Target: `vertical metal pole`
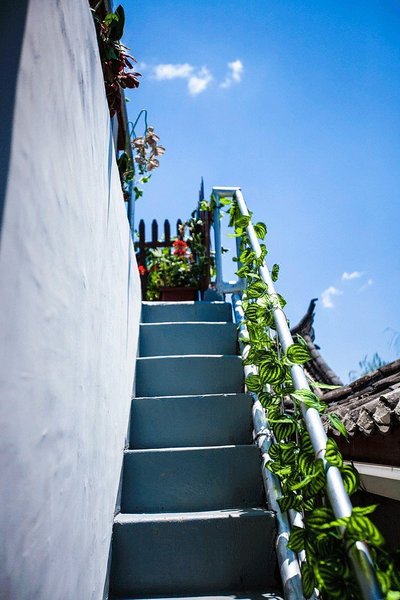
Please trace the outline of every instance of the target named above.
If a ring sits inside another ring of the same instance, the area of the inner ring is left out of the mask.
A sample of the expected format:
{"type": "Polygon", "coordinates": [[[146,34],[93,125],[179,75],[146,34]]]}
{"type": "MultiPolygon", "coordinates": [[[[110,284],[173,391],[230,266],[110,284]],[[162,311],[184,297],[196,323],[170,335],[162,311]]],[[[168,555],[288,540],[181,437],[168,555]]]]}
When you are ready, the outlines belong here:
{"type": "Polygon", "coordinates": [[[220,196],[216,195],[216,206],[214,212],[214,220],[213,224],[214,228],[215,252],[216,279],[216,285],[217,291],[222,291],[223,283],[222,253],[221,248],[222,247],[221,240],[221,225],[220,214],[219,197],[220,196]]]}
{"type": "Polygon", "coordinates": [[[133,183],[134,182],[130,181],[128,187],[129,198],[128,201],[128,219],[130,227],[132,241],[134,244],[134,237],[135,233],[134,233],[135,211],[135,200],[133,197],[133,183]]]}

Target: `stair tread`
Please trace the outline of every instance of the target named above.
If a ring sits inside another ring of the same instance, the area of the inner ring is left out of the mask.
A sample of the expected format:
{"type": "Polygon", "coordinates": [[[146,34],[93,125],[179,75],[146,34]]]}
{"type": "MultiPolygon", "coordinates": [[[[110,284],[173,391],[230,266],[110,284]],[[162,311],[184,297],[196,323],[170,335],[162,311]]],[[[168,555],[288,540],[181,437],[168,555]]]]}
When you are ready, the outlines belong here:
{"type": "Polygon", "coordinates": [[[237,355],[217,354],[196,354],[182,355],[141,357],[137,358],[136,379],[136,389],[138,396],[144,396],[179,395],[209,393],[243,392],[244,376],[241,357],[237,355]]]}
{"type": "Polygon", "coordinates": [[[237,331],[237,326],[235,323],[227,321],[167,321],[153,322],[144,322],[140,323],[140,326],[145,328],[155,326],[174,326],[191,325],[200,326],[204,325],[208,327],[219,326],[224,325],[233,326],[237,331]]]}
{"type": "Polygon", "coordinates": [[[158,596],[134,597],[120,599],[112,598],[109,600],[283,600],[281,596],[273,592],[267,592],[263,593],[259,592],[249,592],[249,593],[238,591],[240,592],[234,592],[227,594],[218,594],[195,596],[158,596]]]}
{"type": "Polygon", "coordinates": [[[243,392],[229,392],[227,393],[219,393],[197,394],[186,394],[174,395],[162,396],[158,395],[154,396],[136,396],[132,398],[133,401],[138,400],[147,400],[150,402],[158,399],[167,401],[169,399],[189,399],[196,398],[194,399],[203,398],[228,398],[245,397],[250,395],[243,392]]]}
{"type": "Polygon", "coordinates": [[[138,449],[127,449],[123,452],[126,454],[134,454],[157,453],[165,453],[173,451],[179,452],[184,451],[193,451],[216,450],[245,447],[254,446],[251,444],[226,444],[222,445],[217,445],[209,446],[211,445],[199,446],[176,447],[160,448],[138,449]]]}
{"type": "Polygon", "coordinates": [[[242,519],[253,518],[274,515],[273,511],[260,507],[255,508],[235,509],[226,509],[207,511],[183,512],[155,513],[118,513],[115,517],[114,522],[121,525],[130,524],[143,523],[180,522],[202,520],[225,519],[242,519]]]}
{"type": "Polygon", "coordinates": [[[142,323],[157,322],[168,322],[203,321],[211,322],[222,321],[232,322],[232,308],[230,304],[222,301],[210,302],[199,302],[191,301],[187,302],[142,302],[142,323]]]}
{"type": "Polygon", "coordinates": [[[144,449],[148,448],[197,447],[246,444],[252,443],[252,432],[253,428],[251,415],[252,399],[248,394],[240,393],[230,393],[226,394],[216,394],[169,396],[144,397],[132,399],[130,435],[130,448],[144,449]]]}

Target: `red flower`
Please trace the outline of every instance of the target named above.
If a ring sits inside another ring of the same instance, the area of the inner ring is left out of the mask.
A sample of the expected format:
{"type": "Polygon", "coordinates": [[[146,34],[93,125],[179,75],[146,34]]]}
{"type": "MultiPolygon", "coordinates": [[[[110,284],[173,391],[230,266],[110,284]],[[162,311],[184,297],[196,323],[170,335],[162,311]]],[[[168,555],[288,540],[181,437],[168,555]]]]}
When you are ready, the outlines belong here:
{"type": "Polygon", "coordinates": [[[172,245],[174,248],[174,250],[173,254],[176,255],[180,256],[184,256],[188,247],[187,243],[184,241],[179,239],[174,241],[172,245]]]}
{"type": "Polygon", "coordinates": [[[145,275],[145,274],[147,271],[145,267],[141,265],[138,268],[139,272],[141,276],[145,275]]]}

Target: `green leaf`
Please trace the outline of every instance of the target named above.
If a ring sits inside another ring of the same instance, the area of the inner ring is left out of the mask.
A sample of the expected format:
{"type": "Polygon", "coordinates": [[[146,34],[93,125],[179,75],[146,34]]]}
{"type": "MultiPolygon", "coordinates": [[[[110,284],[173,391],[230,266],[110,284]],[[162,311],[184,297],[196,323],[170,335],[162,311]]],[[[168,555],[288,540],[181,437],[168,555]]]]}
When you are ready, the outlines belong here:
{"type": "Polygon", "coordinates": [[[246,378],[245,383],[248,390],[253,392],[257,392],[262,389],[262,385],[260,381],[260,379],[258,375],[250,375],[246,378]]]}
{"type": "Polygon", "coordinates": [[[351,495],[358,489],[360,484],[360,480],[358,472],[352,465],[344,465],[341,469],[341,475],[343,480],[344,486],[348,494],[351,495]]]}
{"type": "Polygon", "coordinates": [[[227,206],[232,204],[232,199],[228,197],[220,197],[219,200],[219,204],[222,206],[227,206]]]}
{"type": "Polygon", "coordinates": [[[303,528],[297,526],[293,526],[290,535],[288,543],[288,547],[292,550],[297,553],[304,549],[304,538],[305,532],[303,528]]]}
{"type": "Polygon", "coordinates": [[[284,367],[278,362],[270,360],[264,360],[259,366],[259,375],[261,380],[264,384],[268,383],[274,385],[281,383],[285,380],[286,373],[284,367]]]}
{"type": "Polygon", "coordinates": [[[280,405],[280,399],[267,392],[261,392],[259,393],[258,394],[258,399],[264,408],[268,408],[275,405],[280,405]]]}
{"type": "Polygon", "coordinates": [[[259,298],[264,294],[267,292],[266,286],[263,281],[256,281],[249,286],[248,286],[247,290],[247,294],[249,299],[259,298]]]}
{"type": "Polygon", "coordinates": [[[265,237],[267,232],[267,228],[265,224],[263,222],[259,222],[254,225],[254,229],[258,239],[259,239],[263,240],[265,237]]]}
{"type": "Polygon", "coordinates": [[[279,266],[278,264],[274,264],[271,271],[271,278],[273,282],[276,282],[278,278],[279,274],[279,266]]]}
{"type": "Polygon", "coordinates": [[[339,416],[334,413],[330,412],[329,411],[326,415],[332,427],[336,430],[347,439],[348,439],[348,433],[346,428],[339,416]]]}
{"type": "Polygon", "coordinates": [[[288,438],[296,431],[297,427],[296,422],[290,417],[283,417],[279,419],[269,419],[272,426],[274,434],[278,442],[279,441],[288,438]]]}
{"type": "Polygon", "coordinates": [[[246,265],[241,266],[236,272],[236,274],[240,279],[247,277],[250,271],[249,267],[246,265]]]}
{"type": "Polygon", "coordinates": [[[347,533],[353,538],[361,541],[365,540],[377,546],[381,546],[384,542],[383,537],[377,528],[368,517],[353,512],[347,524],[347,533]]]}
{"type": "Polygon", "coordinates": [[[333,439],[329,438],[328,437],[326,445],[325,458],[329,463],[331,465],[336,467],[341,468],[343,464],[343,459],[341,454],[336,443],[333,439]]]}
{"type": "Polygon", "coordinates": [[[313,387],[316,388],[328,390],[334,390],[338,389],[343,386],[324,384],[326,383],[318,382],[314,381],[312,378],[308,377],[309,384],[313,387]]]}
{"type": "Polygon", "coordinates": [[[311,529],[320,532],[321,529],[332,521],[333,521],[334,517],[332,510],[326,507],[319,507],[321,508],[314,509],[310,515],[305,519],[306,525],[311,529]]]}
{"type": "Polygon", "coordinates": [[[250,264],[255,260],[256,256],[255,252],[249,248],[247,248],[240,254],[239,258],[239,262],[243,264],[249,265],[250,264]]]}
{"type": "Polygon", "coordinates": [[[309,564],[304,561],[301,566],[301,572],[303,591],[306,598],[310,598],[313,593],[314,589],[316,586],[316,582],[313,570],[309,564]]]}
{"type": "Polygon", "coordinates": [[[125,16],[123,7],[120,4],[114,12],[117,17],[118,18],[111,21],[109,35],[110,40],[115,41],[119,41],[122,37],[124,29],[125,21],[125,16]]]}
{"type": "Polygon", "coordinates": [[[298,364],[303,364],[312,359],[310,354],[309,349],[298,343],[295,343],[287,348],[286,355],[291,362],[298,364]]]}
{"type": "Polygon", "coordinates": [[[287,495],[283,496],[280,498],[278,500],[279,505],[282,512],[286,512],[287,510],[292,509],[299,510],[301,506],[301,501],[302,499],[301,495],[300,495],[290,494],[292,495],[287,495]]]}
{"type": "Polygon", "coordinates": [[[292,398],[298,401],[297,402],[305,404],[308,408],[314,408],[320,412],[324,412],[326,408],[326,404],[319,399],[311,390],[301,389],[291,393],[292,398]]]}
{"type": "Polygon", "coordinates": [[[370,505],[362,507],[354,507],[352,512],[355,514],[362,515],[362,516],[373,513],[378,507],[378,504],[373,504],[375,505],[370,505]]]}

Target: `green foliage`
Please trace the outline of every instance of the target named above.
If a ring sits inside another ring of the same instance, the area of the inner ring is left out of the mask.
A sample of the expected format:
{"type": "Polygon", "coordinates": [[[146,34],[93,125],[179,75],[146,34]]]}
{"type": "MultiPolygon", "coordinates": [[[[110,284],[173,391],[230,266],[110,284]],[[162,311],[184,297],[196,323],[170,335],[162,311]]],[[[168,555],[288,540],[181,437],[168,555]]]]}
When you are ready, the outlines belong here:
{"type": "MultiPolygon", "coordinates": [[[[284,351],[274,330],[274,311],[284,307],[286,301],[278,294],[272,294],[260,276],[259,269],[267,253],[266,246],[262,247],[262,257],[257,258],[249,243],[247,229],[251,222],[250,217],[243,217],[235,201],[231,201],[229,208],[230,223],[240,241],[240,251],[238,275],[247,281],[242,300],[247,335],[245,341],[247,352],[244,365],[255,365],[257,372],[245,378],[247,389],[257,395],[266,412],[274,437],[265,466],[279,478],[283,495],[278,500],[282,512],[294,508],[304,516],[304,528],[293,527],[288,546],[295,552],[305,551],[306,561],[301,566],[304,594],[308,599],[316,587],[321,593],[323,599],[358,600],[360,594],[350,567],[348,548],[358,540],[367,542],[374,558],[377,575],[386,597],[395,600],[400,589],[400,570],[383,548],[383,538],[368,516],[376,507],[354,508],[351,516],[345,519],[336,519],[330,507],[326,491],[327,472],[334,468],[340,471],[346,491],[351,494],[357,490],[360,482],[358,473],[353,466],[345,464],[335,440],[328,438],[325,448],[314,449],[302,415],[304,410],[317,410],[342,436],[347,436],[346,428],[337,415],[327,411],[326,402],[310,389],[294,390],[290,370],[295,365],[302,365],[311,359],[307,345],[301,337],[284,351]]],[[[258,222],[254,227],[257,237],[264,239],[267,226],[258,222]]],[[[330,389],[338,387],[312,382],[315,389],[330,389]]],[[[277,280],[279,266],[273,265],[272,279],[277,280]]]]}
{"type": "Polygon", "coordinates": [[[180,226],[180,237],[175,239],[171,247],[149,249],[146,259],[146,265],[148,274],[147,287],[147,300],[158,300],[161,287],[193,287],[199,290],[208,265],[208,259],[203,241],[203,221],[195,216],[195,211],[190,218],[180,226]]]}

